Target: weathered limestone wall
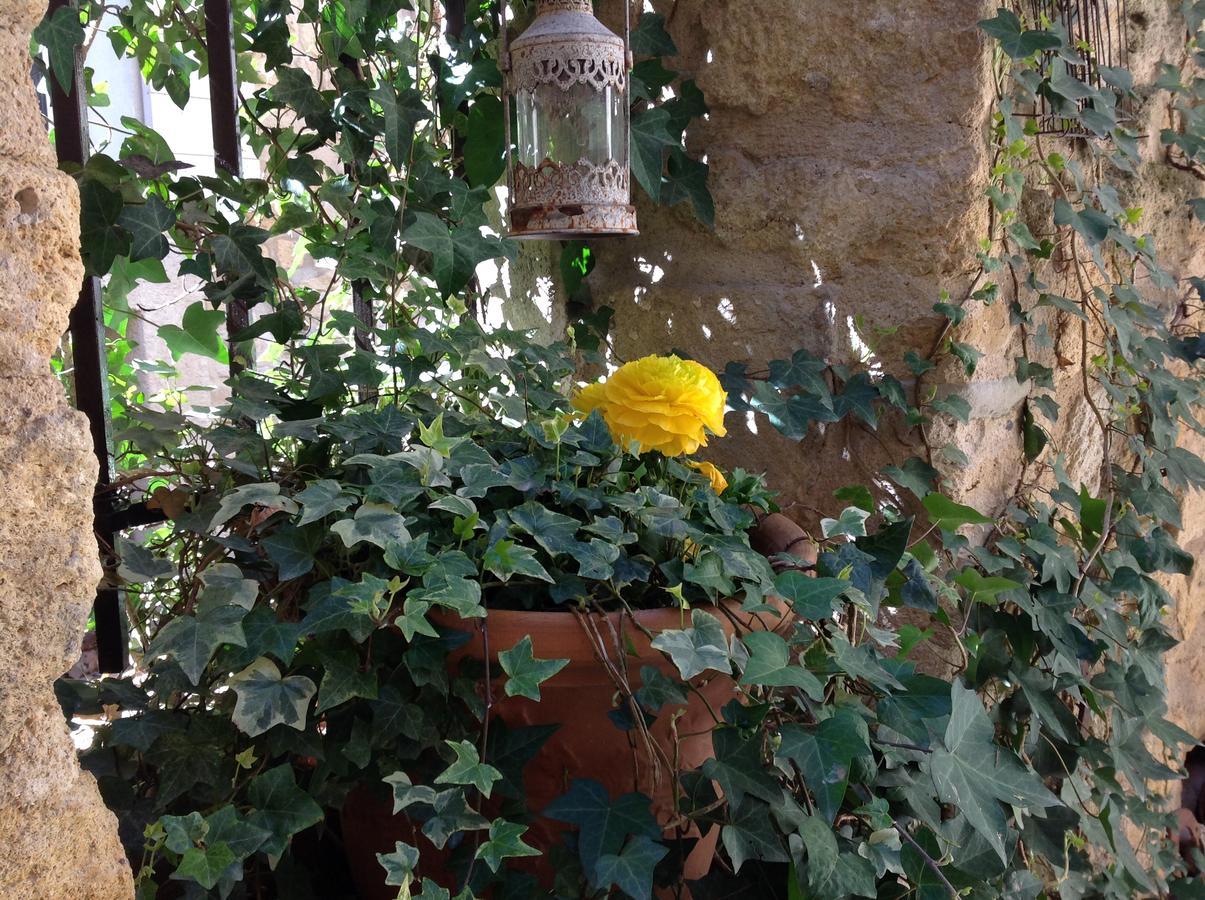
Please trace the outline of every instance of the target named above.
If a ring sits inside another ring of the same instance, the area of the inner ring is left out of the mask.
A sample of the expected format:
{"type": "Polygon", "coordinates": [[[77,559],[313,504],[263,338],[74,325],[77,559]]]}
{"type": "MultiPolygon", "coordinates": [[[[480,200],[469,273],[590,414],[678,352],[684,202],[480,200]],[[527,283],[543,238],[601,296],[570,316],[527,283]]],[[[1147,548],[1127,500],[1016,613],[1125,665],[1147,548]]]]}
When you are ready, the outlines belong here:
{"type": "Polygon", "coordinates": [[[116,819],[103,807],[93,778],[80,772],[71,740],[52,690],[53,680],[76,661],[93,591],[100,574],[91,527],[91,496],[96,470],[84,417],[70,409],[47,361],[64,328],[83,274],[78,254],[78,200],[73,180],[57,172],[29,78],[28,37],[46,7],[37,0],[0,0],[0,460],[0,652],[0,897],[4,900],[117,900],[134,896],[131,875],[116,834],[116,819]]]}
{"type": "MultiPolygon", "coordinates": [[[[974,0],[865,0],[820,4],[766,0],[679,0],[653,4],[664,14],[677,7],[669,27],[682,55],[670,64],[697,77],[713,113],[688,136],[694,151],[707,154],[717,210],[714,233],[697,223],[688,209],[640,208],[641,238],[603,246],[593,283],[597,300],[616,309],[614,344],[622,360],[676,346],[715,367],[740,359],[755,368],[800,346],[839,362],[873,358],[911,388],[902,353],[930,350],[944,322],[931,311],[942,289],[959,301],[972,285],[979,239],[987,232],[987,125],[994,101],[989,48],[975,25],[999,4],[974,0]]],[[[1022,469],[1021,410],[1031,388],[1012,377],[1022,335],[1009,321],[1006,300],[986,309],[977,303],[958,336],[985,354],[971,381],[950,364],[926,376],[926,385],[960,393],[972,405],[971,423],[935,427],[930,444],[954,443],[970,460],[969,466],[942,465],[956,498],[992,514],[1003,508],[1018,485],[1022,469]]],[[[767,472],[788,503],[785,511],[807,528],[840,510],[832,490],[864,479],[887,463],[924,453],[913,437],[886,425],[873,435],[861,429],[831,428],[797,446],[730,420],[730,436],[712,449],[717,462],[767,472]]],[[[1062,414],[1051,435],[1069,453],[1068,470],[1092,490],[1099,484],[1103,442],[1081,385],[1079,321],[1052,313],[1040,321],[1054,340],[1045,351],[1031,344],[1031,356],[1054,369],[1062,414]]],[[[1143,226],[1157,235],[1161,261],[1176,276],[1205,273],[1205,233],[1189,216],[1184,201],[1201,191],[1200,181],[1152,161],[1129,188],[1127,204],[1145,209],[1143,226]]],[[[1178,606],[1170,613],[1184,642],[1169,657],[1170,717],[1192,733],[1205,736],[1205,693],[1197,689],[1205,670],[1205,564],[1189,579],[1168,579],[1178,606]]],[[[1153,82],[1160,60],[1183,60],[1184,20],[1167,0],[1133,0],[1128,4],[1130,63],[1139,84],[1153,82]]],[[[1180,544],[1205,560],[1205,497],[1188,498],[1180,544]]],[[[1157,161],[1164,111],[1151,103],[1139,110],[1138,131],[1148,136],[1145,157],[1157,161]]],[[[1032,214],[1048,222],[1049,208],[1035,196],[1032,214]]],[[[1168,296],[1169,312],[1181,298],[1168,296]]]]}
{"type": "MultiPolygon", "coordinates": [[[[664,14],[677,7],[668,26],[682,54],[669,64],[696,77],[712,113],[689,137],[693,151],[707,154],[717,210],[715,232],[703,228],[688,209],[640,208],[641,238],[601,247],[599,270],[593,278],[597,299],[616,309],[616,349],[623,359],[678,346],[714,367],[734,359],[757,365],[803,346],[836,361],[855,361],[870,348],[897,375],[904,350],[931,346],[943,322],[931,309],[943,288],[958,295],[975,264],[976,243],[987,227],[987,204],[979,201],[990,165],[983,136],[993,95],[988,48],[975,23],[995,5],[988,0],[860,0],[819,4],[770,0],[680,0],[655,4],[664,14]]],[[[769,434],[753,435],[730,424],[730,437],[714,447],[717,462],[773,471],[774,484],[795,502],[788,512],[806,526],[831,513],[832,490],[866,477],[906,451],[889,428],[876,435],[838,428],[809,440],[801,451],[769,434]]]]}

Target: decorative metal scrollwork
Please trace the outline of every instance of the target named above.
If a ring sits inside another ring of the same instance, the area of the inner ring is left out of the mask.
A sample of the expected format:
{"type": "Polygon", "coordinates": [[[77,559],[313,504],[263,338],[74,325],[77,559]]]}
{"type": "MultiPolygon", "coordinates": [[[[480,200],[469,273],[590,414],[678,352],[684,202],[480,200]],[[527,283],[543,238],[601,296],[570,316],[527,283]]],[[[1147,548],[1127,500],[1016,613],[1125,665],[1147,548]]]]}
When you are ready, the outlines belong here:
{"type": "Polygon", "coordinates": [[[577,84],[586,84],[598,91],[610,86],[620,91],[626,91],[627,69],[622,47],[582,42],[577,44],[538,44],[522,48],[516,47],[512,54],[516,90],[531,90],[542,84],[556,85],[565,92],[577,84]]]}
{"type": "Polygon", "coordinates": [[[565,165],[546,160],[534,168],[517,163],[514,169],[515,206],[558,206],[574,204],[613,204],[628,205],[630,196],[628,168],[613,160],[600,167],[582,158],[574,165],[565,165]]]}

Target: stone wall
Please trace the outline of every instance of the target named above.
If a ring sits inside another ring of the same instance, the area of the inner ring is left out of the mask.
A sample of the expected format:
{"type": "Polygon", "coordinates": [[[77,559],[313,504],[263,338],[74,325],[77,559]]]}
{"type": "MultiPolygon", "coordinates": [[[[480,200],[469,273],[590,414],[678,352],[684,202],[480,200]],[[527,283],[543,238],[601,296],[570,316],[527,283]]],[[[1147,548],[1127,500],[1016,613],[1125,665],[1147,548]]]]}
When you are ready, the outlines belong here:
{"type": "Polygon", "coordinates": [[[74,664],[100,570],[91,525],[91,499],[96,469],[84,417],[68,408],[61,385],[47,363],[64,330],[83,275],[78,253],[78,200],[73,180],[57,171],[30,81],[29,36],[46,7],[36,0],[0,0],[0,460],[0,672],[0,897],[16,900],[116,900],[133,896],[132,878],[116,833],[116,819],[103,807],[93,778],[80,772],[71,739],[51,687],[55,678],[74,664]]]}
{"type": "MultiPolygon", "coordinates": [[[[930,351],[945,322],[931,311],[943,290],[959,301],[972,286],[979,240],[987,232],[988,124],[995,97],[989,46],[975,25],[999,4],[974,0],[851,0],[838,4],[783,3],[779,0],[670,0],[656,5],[682,53],[668,64],[696,77],[712,112],[688,137],[693,152],[707,156],[717,210],[714,233],[697,223],[688,208],[640,207],[641,238],[600,246],[599,269],[592,279],[596,300],[616,309],[613,343],[621,360],[676,347],[717,368],[732,359],[759,365],[802,346],[837,362],[869,360],[914,386],[901,357],[908,350],[930,351]]],[[[951,443],[969,457],[969,465],[942,465],[953,496],[990,514],[1004,509],[1022,474],[1021,407],[1031,388],[1012,377],[1022,335],[1009,320],[1006,298],[988,309],[977,303],[958,337],[986,354],[970,381],[951,363],[926,376],[926,386],[963,395],[973,410],[969,425],[940,424],[929,437],[934,448],[951,443]]],[[[730,420],[729,437],[712,448],[715,461],[765,472],[785,498],[785,511],[807,528],[841,509],[831,492],[848,483],[863,483],[885,464],[924,453],[914,434],[887,422],[875,433],[845,426],[820,431],[798,446],[730,420]]],[[[1156,234],[1163,264],[1176,276],[1205,273],[1205,234],[1184,205],[1202,184],[1159,163],[1164,110],[1149,103],[1136,111],[1148,163],[1128,187],[1127,204],[1145,209],[1143,226],[1156,234]]],[[[1056,371],[1057,395],[1064,413],[1050,431],[1058,445],[1068,449],[1070,474],[1092,489],[1099,484],[1103,445],[1080,379],[1079,327],[1053,311],[1039,322],[1053,337],[1052,347],[1031,354],[1056,371]]],[[[1171,717],[1192,733],[1205,736],[1205,695],[1195,688],[1204,672],[1205,579],[1199,566],[1195,578],[1168,580],[1178,604],[1172,615],[1185,642],[1169,656],[1171,717]]],[[[1184,20],[1167,0],[1132,0],[1128,5],[1129,62],[1139,84],[1153,82],[1160,60],[1183,60],[1184,20]]],[[[1189,497],[1180,541],[1188,551],[1205,557],[1205,501],[1189,497]]],[[[1049,221],[1049,201],[1035,196],[1030,214],[1049,221]]],[[[1169,311],[1181,298],[1167,296],[1169,311]]]]}
{"type": "MultiPolygon", "coordinates": [[[[940,0],[887,3],[864,0],[816,5],[765,0],[680,0],[659,5],[682,54],[669,64],[695,76],[712,110],[688,137],[693,151],[708,156],[717,211],[714,233],[696,222],[688,208],[640,208],[641,238],[600,247],[599,269],[592,279],[597,299],[616,309],[615,349],[625,359],[673,345],[716,367],[735,359],[756,364],[802,347],[837,361],[854,361],[873,351],[893,371],[905,350],[930,346],[944,322],[931,310],[942,288],[957,294],[974,266],[976,243],[987,226],[987,204],[973,202],[986,181],[989,162],[983,137],[993,96],[988,49],[975,24],[994,3],[940,0]],[[873,329],[896,329],[890,338],[873,329]]],[[[799,452],[782,440],[730,426],[730,437],[714,447],[717,462],[773,469],[773,481],[793,503],[788,512],[806,526],[829,514],[832,489],[859,481],[908,450],[890,428],[877,435],[838,428],[816,436],[799,452]]]]}

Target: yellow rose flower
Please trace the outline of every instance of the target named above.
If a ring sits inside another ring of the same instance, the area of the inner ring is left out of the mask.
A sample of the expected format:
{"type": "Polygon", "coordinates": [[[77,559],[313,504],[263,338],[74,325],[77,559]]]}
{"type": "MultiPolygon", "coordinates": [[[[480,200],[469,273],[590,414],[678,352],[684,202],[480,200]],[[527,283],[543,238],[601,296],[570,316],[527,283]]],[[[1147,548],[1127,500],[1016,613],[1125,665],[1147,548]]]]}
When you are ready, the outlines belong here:
{"type": "Polygon", "coordinates": [[[654,450],[671,457],[695,453],[700,447],[707,445],[708,431],[718,436],[727,434],[723,424],[726,396],[715,374],[700,364],[673,356],[649,356],[623,365],[607,381],[586,386],[574,398],[574,406],[585,414],[599,410],[616,441],[626,446],[636,442],[639,452],[654,450]]]}
{"type": "Polygon", "coordinates": [[[704,461],[699,461],[688,464],[693,468],[697,470],[709,480],[714,491],[717,495],[721,495],[728,487],[728,482],[725,476],[714,464],[704,461]]]}

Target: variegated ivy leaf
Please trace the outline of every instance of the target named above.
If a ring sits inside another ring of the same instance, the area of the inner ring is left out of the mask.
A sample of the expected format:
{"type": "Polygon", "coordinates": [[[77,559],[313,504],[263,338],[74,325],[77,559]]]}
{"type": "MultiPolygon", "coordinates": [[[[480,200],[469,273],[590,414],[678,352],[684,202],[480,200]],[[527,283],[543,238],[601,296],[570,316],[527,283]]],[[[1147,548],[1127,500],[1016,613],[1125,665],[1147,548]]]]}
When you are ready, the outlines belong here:
{"type": "Polygon", "coordinates": [[[236,726],[253,738],[280,723],[299,730],[305,730],[308,706],[317,689],[312,680],[303,676],[282,677],[277,665],[265,657],[261,657],[230,678],[228,683],[236,691],[237,699],[232,718],[236,726]]]}
{"type": "Polygon", "coordinates": [[[667,654],[678,669],[682,678],[688,680],[706,671],[717,671],[728,675],[732,671],[724,628],[714,616],[702,610],[696,609],[691,612],[692,627],[687,629],[663,631],[652,643],[652,647],[667,654]]]}
{"type": "Polygon", "coordinates": [[[470,741],[444,741],[455,753],[456,759],[444,772],[435,779],[436,784],[472,785],[486,797],[490,797],[493,785],[503,777],[496,768],[482,762],[477,749],[470,741]]]}

